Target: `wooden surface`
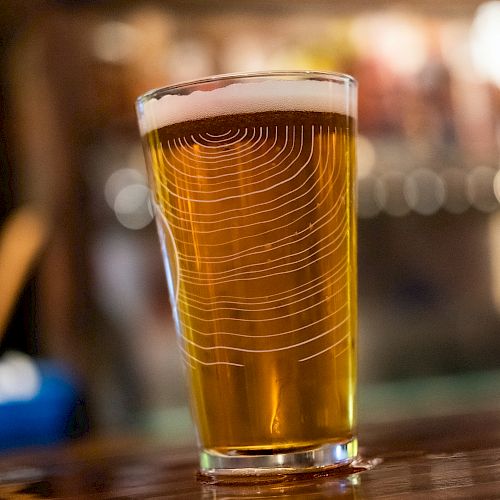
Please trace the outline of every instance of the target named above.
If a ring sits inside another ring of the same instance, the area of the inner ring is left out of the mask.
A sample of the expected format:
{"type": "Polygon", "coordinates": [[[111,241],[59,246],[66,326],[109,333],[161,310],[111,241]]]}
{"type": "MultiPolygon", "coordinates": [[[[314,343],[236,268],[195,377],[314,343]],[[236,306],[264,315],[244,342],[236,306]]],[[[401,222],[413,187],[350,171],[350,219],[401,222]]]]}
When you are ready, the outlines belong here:
{"type": "Polygon", "coordinates": [[[361,451],[366,463],[376,464],[371,469],[358,472],[348,469],[333,476],[309,478],[272,484],[229,486],[204,484],[196,479],[196,452],[191,449],[174,449],[143,439],[131,438],[116,440],[106,439],[102,440],[88,439],[53,449],[33,450],[0,455],[0,499],[54,498],[159,499],[166,498],[189,499],[280,498],[313,499],[349,498],[404,499],[500,499],[500,412],[485,413],[437,418],[364,427],[360,431],[361,451]]]}

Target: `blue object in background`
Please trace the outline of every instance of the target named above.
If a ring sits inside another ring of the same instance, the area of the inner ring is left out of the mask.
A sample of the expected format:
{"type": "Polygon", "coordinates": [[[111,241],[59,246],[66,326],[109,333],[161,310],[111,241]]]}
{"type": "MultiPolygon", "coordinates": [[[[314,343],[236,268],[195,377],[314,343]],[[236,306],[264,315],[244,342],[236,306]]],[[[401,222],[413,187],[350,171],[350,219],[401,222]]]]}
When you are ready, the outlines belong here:
{"type": "Polygon", "coordinates": [[[48,445],[60,442],[68,438],[72,428],[75,414],[81,406],[81,395],[73,378],[66,370],[54,363],[46,361],[36,361],[22,353],[10,352],[0,358],[0,450],[32,446],[48,445]]]}

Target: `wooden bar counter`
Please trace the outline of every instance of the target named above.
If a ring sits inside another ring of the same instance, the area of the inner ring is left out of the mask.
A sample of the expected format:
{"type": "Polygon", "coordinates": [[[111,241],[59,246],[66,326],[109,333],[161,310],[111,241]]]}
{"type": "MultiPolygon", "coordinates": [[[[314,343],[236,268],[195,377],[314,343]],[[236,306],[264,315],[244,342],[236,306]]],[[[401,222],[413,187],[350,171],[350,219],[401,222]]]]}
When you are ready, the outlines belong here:
{"type": "Polygon", "coordinates": [[[320,477],[308,476],[266,484],[216,485],[200,481],[196,476],[196,450],[192,448],[175,448],[143,438],[99,439],[85,439],[58,447],[5,453],[0,456],[0,499],[70,498],[95,499],[199,499],[271,498],[318,499],[344,498],[361,499],[500,499],[500,412],[495,410],[476,413],[409,420],[387,424],[365,425],[360,430],[361,453],[364,467],[340,469],[336,474],[320,477]]]}

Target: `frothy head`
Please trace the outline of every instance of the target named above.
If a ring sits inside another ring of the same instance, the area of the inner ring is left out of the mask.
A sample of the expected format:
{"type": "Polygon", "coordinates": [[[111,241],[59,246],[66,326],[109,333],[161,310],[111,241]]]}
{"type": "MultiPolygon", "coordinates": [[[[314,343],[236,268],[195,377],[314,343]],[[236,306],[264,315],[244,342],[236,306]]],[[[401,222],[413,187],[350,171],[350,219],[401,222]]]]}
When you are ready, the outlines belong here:
{"type": "Polygon", "coordinates": [[[318,80],[274,80],[253,81],[242,83],[235,83],[219,88],[195,91],[187,95],[168,94],[156,99],[140,100],[138,106],[139,121],[142,135],[165,126],[183,122],[234,114],[280,111],[334,112],[352,116],[356,116],[354,92],[347,92],[347,85],[339,85],[338,81],[318,80]]]}

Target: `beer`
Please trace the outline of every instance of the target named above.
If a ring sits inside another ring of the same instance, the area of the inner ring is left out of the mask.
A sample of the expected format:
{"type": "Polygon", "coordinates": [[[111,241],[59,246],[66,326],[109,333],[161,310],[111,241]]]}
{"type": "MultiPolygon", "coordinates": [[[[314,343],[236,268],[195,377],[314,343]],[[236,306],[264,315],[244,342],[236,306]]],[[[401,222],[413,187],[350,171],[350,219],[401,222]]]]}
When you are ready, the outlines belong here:
{"type": "MultiPolygon", "coordinates": [[[[201,108],[176,118],[164,119],[169,109],[163,110],[161,100],[151,102],[154,118],[143,122],[142,131],[147,153],[158,223],[181,355],[185,361],[191,394],[193,414],[203,448],[211,453],[245,456],[273,454],[315,449],[325,444],[349,442],[354,439],[356,355],[356,233],[353,196],[355,119],[332,106],[307,102],[309,93],[300,91],[297,100],[292,93],[275,106],[246,98],[247,107],[220,100],[218,109],[201,108]]],[[[191,96],[179,96],[187,102],[191,96]]]]}

